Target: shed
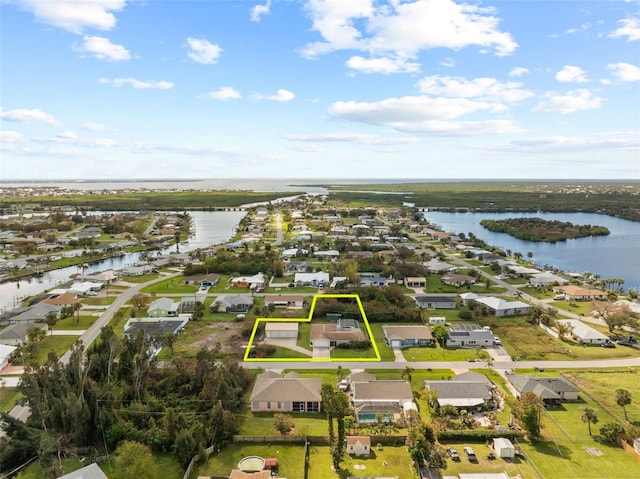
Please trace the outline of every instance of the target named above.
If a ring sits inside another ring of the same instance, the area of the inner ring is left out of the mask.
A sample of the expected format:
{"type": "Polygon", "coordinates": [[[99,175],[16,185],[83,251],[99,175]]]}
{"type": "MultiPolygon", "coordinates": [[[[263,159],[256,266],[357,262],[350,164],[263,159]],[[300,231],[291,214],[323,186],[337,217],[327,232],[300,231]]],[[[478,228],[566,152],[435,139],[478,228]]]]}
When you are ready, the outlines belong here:
{"type": "Polygon", "coordinates": [[[493,438],[493,447],[498,457],[504,459],[513,459],[515,455],[515,449],[513,445],[509,439],[505,438],[493,438]]]}
{"type": "Polygon", "coordinates": [[[280,339],[296,339],[298,335],[298,322],[268,322],[265,326],[265,335],[267,338],[280,339]]]}

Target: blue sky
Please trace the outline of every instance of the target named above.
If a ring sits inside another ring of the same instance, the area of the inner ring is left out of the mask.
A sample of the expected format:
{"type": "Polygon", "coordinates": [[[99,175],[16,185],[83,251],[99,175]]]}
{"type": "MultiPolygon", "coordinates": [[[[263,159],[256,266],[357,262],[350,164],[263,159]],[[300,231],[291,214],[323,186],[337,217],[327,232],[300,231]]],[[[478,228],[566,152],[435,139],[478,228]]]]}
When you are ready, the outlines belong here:
{"type": "Polygon", "coordinates": [[[640,17],[638,1],[587,1],[331,0],[191,1],[151,0],[0,0],[0,111],[1,179],[167,178],[523,178],[640,179],[640,17]]]}

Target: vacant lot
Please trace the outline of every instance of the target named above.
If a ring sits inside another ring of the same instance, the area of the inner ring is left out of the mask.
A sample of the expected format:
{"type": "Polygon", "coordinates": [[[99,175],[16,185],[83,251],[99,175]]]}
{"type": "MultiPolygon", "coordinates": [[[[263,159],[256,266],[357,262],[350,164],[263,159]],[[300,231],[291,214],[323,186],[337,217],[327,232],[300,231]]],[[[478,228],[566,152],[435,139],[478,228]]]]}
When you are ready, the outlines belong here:
{"type": "Polygon", "coordinates": [[[448,458],[446,468],[442,470],[442,475],[449,476],[456,476],[462,473],[494,473],[507,472],[510,477],[514,477],[519,475],[522,479],[540,479],[534,469],[527,459],[521,458],[516,458],[513,462],[508,462],[502,459],[497,459],[489,460],[487,457],[488,453],[493,452],[486,444],[472,443],[447,443],[441,445],[446,448],[451,447],[455,447],[459,454],[461,459],[460,461],[453,461],[448,458]],[[477,462],[471,462],[467,460],[463,452],[464,446],[472,446],[477,457],[477,462]]]}
{"type": "Polygon", "coordinates": [[[639,369],[630,368],[621,370],[580,371],[582,370],[569,371],[563,374],[575,384],[585,391],[617,418],[621,423],[624,419],[624,413],[621,407],[616,404],[615,395],[615,389],[622,388],[630,391],[632,398],[632,403],[626,407],[629,421],[637,426],[640,425],[640,373],[639,369]]]}
{"type": "Polygon", "coordinates": [[[332,471],[331,455],[328,447],[320,446],[311,446],[310,459],[310,476],[314,479],[341,479],[349,477],[358,478],[387,477],[396,477],[404,479],[413,479],[418,477],[405,446],[396,447],[386,446],[379,450],[372,444],[372,454],[368,457],[359,457],[346,455],[340,472],[332,471]]]}

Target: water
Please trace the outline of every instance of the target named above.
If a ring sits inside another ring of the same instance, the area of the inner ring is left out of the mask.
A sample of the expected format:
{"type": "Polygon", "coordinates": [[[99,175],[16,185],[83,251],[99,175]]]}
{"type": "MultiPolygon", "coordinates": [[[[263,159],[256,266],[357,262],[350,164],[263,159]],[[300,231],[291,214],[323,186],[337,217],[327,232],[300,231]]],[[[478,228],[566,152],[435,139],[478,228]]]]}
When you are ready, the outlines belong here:
{"type": "MultiPolygon", "coordinates": [[[[247,212],[242,211],[206,212],[194,211],[189,213],[191,216],[194,235],[185,242],[180,244],[180,252],[186,252],[227,241],[234,235],[234,229],[247,212]]],[[[39,277],[32,277],[24,280],[7,282],[0,284],[0,310],[12,308],[19,304],[19,299],[28,296],[33,296],[70,280],[70,276],[82,272],[78,265],[47,272],[39,277]]],[[[110,269],[120,269],[139,262],[141,253],[130,253],[123,256],[106,259],[94,264],[90,264],[84,273],[89,274],[110,269]]],[[[176,246],[174,245],[160,252],[165,253],[176,251],[176,246]]]]}
{"type": "Polygon", "coordinates": [[[640,289],[640,223],[609,216],[590,213],[455,213],[430,211],[424,213],[425,219],[448,232],[468,234],[470,232],[487,243],[505,250],[522,253],[526,260],[528,251],[533,253],[533,261],[541,265],[553,265],[566,272],[581,272],[588,271],[594,274],[599,274],[601,278],[624,278],[624,288],[634,287],[640,289]],[[586,224],[606,226],[612,232],[609,236],[590,237],[552,243],[541,243],[521,240],[502,233],[490,232],[479,224],[482,219],[503,219],[512,217],[538,217],[548,220],[568,221],[574,224],[586,224]]]}

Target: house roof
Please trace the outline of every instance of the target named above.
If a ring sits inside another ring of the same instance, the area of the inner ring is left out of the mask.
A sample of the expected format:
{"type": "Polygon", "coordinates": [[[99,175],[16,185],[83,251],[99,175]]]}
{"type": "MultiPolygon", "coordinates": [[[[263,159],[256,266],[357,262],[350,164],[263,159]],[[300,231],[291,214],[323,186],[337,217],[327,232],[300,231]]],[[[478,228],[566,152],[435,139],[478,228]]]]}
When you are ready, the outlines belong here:
{"type": "Polygon", "coordinates": [[[408,339],[429,340],[433,339],[432,333],[428,327],[423,325],[383,325],[383,329],[385,336],[388,340],[395,339],[408,339]]]}
{"type": "Polygon", "coordinates": [[[59,479],[108,479],[106,475],[96,463],[93,463],[89,465],[68,474],[59,477],[59,479]]]}
{"type": "Polygon", "coordinates": [[[299,322],[288,322],[276,321],[274,322],[267,322],[265,326],[265,331],[298,331],[299,322]]]}
{"type": "Polygon", "coordinates": [[[417,303],[431,303],[436,302],[455,303],[455,297],[447,296],[417,296],[414,298],[417,303]]]}
{"type": "Polygon", "coordinates": [[[256,379],[254,387],[251,396],[250,402],[269,401],[303,401],[320,402],[322,381],[320,378],[291,378],[273,377],[273,373],[268,375],[261,374],[256,379]]]}
{"type": "Polygon", "coordinates": [[[548,397],[557,397],[557,393],[570,392],[579,392],[579,389],[563,377],[554,377],[544,378],[533,375],[529,376],[521,375],[508,375],[507,378],[517,391],[521,393],[528,392],[533,392],[542,397],[544,397],[539,393],[543,392],[540,388],[536,389],[539,385],[555,394],[548,397]]]}
{"type": "Polygon", "coordinates": [[[160,310],[164,310],[169,311],[174,307],[174,302],[171,298],[161,297],[151,302],[147,310],[147,311],[160,310]]]}
{"type": "MultiPolygon", "coordinates": [[[[465,400],[474,399],[474,404],[481,404],[485,401],[489,400],[492,396],[491,389],[485,384],[481,382],[469,381],[459,381],[444,380],[440,381],[425,381],[425,386],[436,392],[438,401],[441,405],[445,404],[458,405],[450,402],[450,400],[465,400]]],[[[459,405],[473,405],[464,403],[459,405]]]]}
{"type": "Polygon", "coordinates": [[[355,445],[360,444],[364,446],[370,446],[371,444],[371,440],[370,436],[346,436],[346,441],[347,445],[355,445]]]}
{"type": "Polygon", "coordinates": [[[75,304],[78,300],[78,296],[73,293],[64,293],[53,297],[52,297],[42,301],[42,302],[47,304],[62,305],[68,305],[75,304]]]}
{"type": "Polygon", "coordinates": [[[338,330],[336,323],[328,324],[324,324],[311,324],[311,341],[322,339],[350,341],[360,341],[365,339],[364,333],[360,329],[354,330],[338,330]]]}
{"type": "Polygon", "coordinates": [[[504,299],[495,297],[477,297],[475,301],[497,311],[512,309],[529,308],[530,306],[529,304],[519,301],[505,301],[504,299]]]}
{"type": "Polygon", "coordinates": [[[233,305],[244,304],[253,305],[253,299],[250,295],[232,294],[230,295],[221,295],[213,302],[212,306],[228,306],[233,305]]]}
{"type": "Polygon", "coordinates": [[[413,393],[410,385],[407,381],[397,380],[375,380],[377,381],[360,382],[352,383],[353,391],[353,397],[354,401],[385,401],[402,400],[409,401],[413,400],[413,393]]]}
{"type": "Polygon", "coordinates": [[[563,324],[567,324],[571,326],[573,335],[583,340],[606,340],[609,338],[607,336],[592,328],[581,321],[577,320],[558,320],[558,323],[563,324]]]}
{"type": "Polygon", "coordinates": [[[264,296],[265,303],[276,302],[301,302],[305,299],[303,295],[283,295],[269,294],[264,296]]]}
{"type": "Polygon", "coordinates": [[[0,331],[0,344],[2,341],[15,340],[22,340],[26,338],[28,334],[28,330],[34,327],[47,330],[47,326],[45,324],[37,323],[32,324],[16,324],[10,325],[0,331]]]}
{"type": "Polygon", "coordinates": [[[352,373],[349,377],[352,383],[358,382],[362,382],[375,381],[376,379],[374,375],[373,374],[362,371],[360,372],[352,373]]]}
{"type": "Polygon", "coordinates": [[[495,388],[493,384],[484,374],[471,371],[467,371],[456,375],[451,379],[454,381],[468,381],[479,382],[484,384],[491,389],[495,388]]]}
{"type": "Polygon", "coordinates": [[[270,479],[272,473],[268,470],[265,470],[257,472],[252,472],[250,473],[238,470],[239,469],[235,469],[230,472],[229,479],[270,479]]]}

